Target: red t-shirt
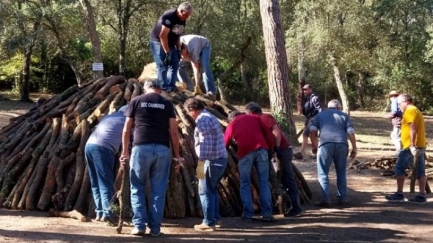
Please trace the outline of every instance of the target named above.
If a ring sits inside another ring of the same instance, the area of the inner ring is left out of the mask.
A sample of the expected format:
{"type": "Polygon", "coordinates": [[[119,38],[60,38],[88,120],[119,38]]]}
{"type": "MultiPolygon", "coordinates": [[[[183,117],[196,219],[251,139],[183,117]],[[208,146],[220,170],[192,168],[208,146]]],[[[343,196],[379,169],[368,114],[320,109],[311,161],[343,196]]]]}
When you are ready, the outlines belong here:
{"type": "Polygon", "coordinates": [[[234,141],[237,143],[238,150],[237,153],[238,159],[240,159],[249,153],[259,148],[262,148],[267,150],[274,147],[274,139],[272,134],[270,130],[262,120],[258,117],[254,115],[240,115],[235,117],[233,121],[229,125],[226,129],[224,136],[224,141],[227,147],[234,141]]]}
{"type": "MultiPolygon", "coordinates": [[[[258,117],[260,117],[263,122],[264,122],[271,132],[272,132],[272,127],[276,125],[277,126],[279,127],[279,125],[277,121],[276,121],[274,117],[268,114],[262,114],[258,117]]],[[[287,148],[287,147],[291,146],[284,134],[281,134],[280,148],[283,149],[287,148]]]]}

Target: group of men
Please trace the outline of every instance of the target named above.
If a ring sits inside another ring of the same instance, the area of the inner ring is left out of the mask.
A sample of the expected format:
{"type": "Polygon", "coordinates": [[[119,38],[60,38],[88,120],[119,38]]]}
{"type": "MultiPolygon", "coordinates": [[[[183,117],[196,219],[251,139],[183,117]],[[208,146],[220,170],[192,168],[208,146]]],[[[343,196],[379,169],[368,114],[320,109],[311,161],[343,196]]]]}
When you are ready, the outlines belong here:
{"type": "MultiPolygon", "coordinates": [[[[96,209],[96,220],[116,223],[116,217],[111,210],[110,202],[114,194],[114,175],[115,155],[121,146],[120,160],[122,165],[130,167],[131,201],[134,227],[130,234],[144,236],[147,227],[151,236],[160,236],[166,193],[172,162],[177,173],[183,163],[179,150],[179,136],[173,104],[160,95],[163,90],[175,90],[173,74],[177,72],[180,55],[193,63],[196,85],[199,85],[198,60],[200,60],[205,73],[205,85],[208,92],[214,92],[213,78],[208,65],[211,47],[209,41],[199,36],[188,36],[180,37],[184,29],[186,20],[192,13],[192,5],[186,2],[178,7],[165,12],[158,21],[151,33],[151,49],[158,67],[158,79],[149,79],[143,82],[144,94],[133,99],[116,113],[109,115],[102,119],[88,140],[85,151],[96,209]],[[150,197],[146,198],[146,189],[147,177],[150,182],[150,197]]],[[[300,203],[299,193],[292,163],[293,149],[273,116],[263,113],[261,107],[255,101],[245,105],[246,114],[235,110],[229,114],[229,124],[224,133],[217,118],[207,111],[201,101],[195,98],[189,98],[184,104],[184,108],[195,121],[194,138],[195,151],[198,158],[196,173],[199,180],[199,194],[204,216],[202,223],[193,227],[198,231],[213,231],[220,225],[218,186],[227,166],[227,150],[231,145],[237,153],[240,182],[240,194],[243,206],[242,220],[255,221],[251,191],[251,169],[255,167],[258,178],[262,221],[274,221],[272,214],[272,202],[269,184],[270,157],[276,156],[281,161],[282,175],[282,185],[288,193],[292,205],[290,210],[283,215],[287,217],[296,217],[303,213],[300,203]]],[[[317,154],[317,173],[322,192],[321,200],[315,205],[321,207],[331,207],[331,201],[328,175],[331,164],[334,163],[337,176],[337,198],[339,204],[347,204],[347,186],[346,173],[347,157],[355,158],[357,151],[355,131],[348,115],[341,111],[341,103],[337,100],[330,100],[327,109],[322,109],[318,96],[313,93],[311,85],[307,84],[303,86],[305,98],[303,113],[306,118],[301,151],[297,157],[303,157],[310,137],[313,154],[317,154]],[[352,149],[349,154],[348,138],[352,149]]],[[[395,171],[397,179],[397,192],[386,196],[387,201],[404,201],[403,189],[405,170],[414,156],[417,162],[417,171],[420,193],[409,201],[417,203],[425,203],[425,189],[426,179],[424,167],[424,153],[426,145],[424,121],[421,112],[413,105],[411,96],[405,94],[397,95],[395,101],[400,111],[393,106],[393,114],[390,118],[401,117],[400,128],[392,133],[396,141],[401,133],[402,149],[398,148],[398,159],[395,171]]]]}
{"type": "Polygon", "coordinates": [[[191,35],[183,35],[187,20],[193,12],[193,6],[188,2],[184,2],[177,7],[166,11],[157,21],[150,33],[150,49],[157,67],[157,76],[161,83],[162,89],[168,92],[177,91],[176,82],[178,78],[180,82],[185,83],[187,89],[192,90],[197,94],[203,94],[200,85],[200,77],[203,73],[203,81],[207,94],[214,98],[216,93],[216,88],[214,82],[214,78],[210,66],[211,44],[209,40],[203,36],[190,34],[191,35]],[[192,66],[195,83],[194,88],[189,76],[187,69],[189,62],[192,66]]]}

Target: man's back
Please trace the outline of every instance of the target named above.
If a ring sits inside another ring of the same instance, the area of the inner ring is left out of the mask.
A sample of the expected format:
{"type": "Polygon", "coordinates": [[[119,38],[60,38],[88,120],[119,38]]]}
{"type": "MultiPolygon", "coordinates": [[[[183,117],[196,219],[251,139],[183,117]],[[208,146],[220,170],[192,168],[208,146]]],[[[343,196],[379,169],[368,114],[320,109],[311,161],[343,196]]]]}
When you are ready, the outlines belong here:
{"type": "Polygon", "coordinates": [[[338,143],[343,143],[347,144],[347,132],[348,128],[353,128],[352,124],[351,124],[349,116],[345,113],[335,108],[331,108],[322,112],[318,114],[313,122],[312,126],[320,130],[320,142],[319,146],[329,142],[338,143]]]}

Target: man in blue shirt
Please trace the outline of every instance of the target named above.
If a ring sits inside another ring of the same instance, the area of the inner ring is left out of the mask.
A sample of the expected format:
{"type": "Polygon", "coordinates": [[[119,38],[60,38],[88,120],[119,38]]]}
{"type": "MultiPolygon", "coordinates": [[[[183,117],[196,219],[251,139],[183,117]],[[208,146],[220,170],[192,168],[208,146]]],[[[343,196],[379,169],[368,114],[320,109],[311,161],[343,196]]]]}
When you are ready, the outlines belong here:
{"type": "Polygon", "coordinates": [[[348,137],[352,146],[352,150],[350,154],[351,159],[355,158],[357,151],[355,132],[348,115],[341,111],[341,105],[339,101],[335,99],[328,102],[328,109],[318,114],[313,121],[310,129],[310,133],[312,144],[312,150],[313,154],[317,154],[317,164],[318,178],[321,188],[322,194],[321,201],[315,204],[316,206],[323,207],[330,207],[331,205],[329,179],[328,175],[331,164],[333,162],[336,170],[337,180],[337,189],[338,203],[344,206],[347,202],[347,182],[346,175],[347,157],[349,149],[347,141],[348,137]],[[318,144],[318,132],[320,129],[320,140],[318,144]]]}
{"type": "Polygon", "coordinates": [[[85,147],[85,158],[88,166],[88,170],[90,178],[92,193],[96,207],[95,209],[96,215],[95,221],[107,221],[115,225],[115,215],[111,210],[110,202],[114,194],[114,178],[115,156],[119,151],[122,139],[122,131],[126,118],[124,115],[127,106],[122,106],[118,112],[105,116],[96,127],[90,136],[85,147]]]}
{"type": "Polygon", "coordinates": [[[220,216],[219,211],[219,207],[218,184],[225,171],[227,163],[227,153],[224,142],[222,128],[217,118],[206,110],[203,104],[200,100],[194,98],[190,98],[185,101],[184,106],[190,116],[195,119],[196,125],[194,132],[195,151],[198,157],[198,163],[196,171],[199,182],[199,193],[203,211],[204,218],[202,224],[193,226],[196,231],[214,231],[215,227],[219,225],[220,216]]]}

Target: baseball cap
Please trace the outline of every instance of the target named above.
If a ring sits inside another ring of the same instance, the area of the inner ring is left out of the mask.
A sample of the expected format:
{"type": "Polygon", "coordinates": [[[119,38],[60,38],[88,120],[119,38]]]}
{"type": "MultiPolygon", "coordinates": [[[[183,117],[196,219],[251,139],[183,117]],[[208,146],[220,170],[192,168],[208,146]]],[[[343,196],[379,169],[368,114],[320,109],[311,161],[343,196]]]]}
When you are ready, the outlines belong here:
{"type": "Polygon", "coordinates": [[[312,86],[310,84],[306,84],[301,88],[304,89],[312,89],[312,86]]]}
{"type": "Polygon", "coordinates": [[[394,96],[398,96],[399,94],[399,92],[394,90],[392,90],[391,92],[390,90],[389,97],[394,96]]]}

